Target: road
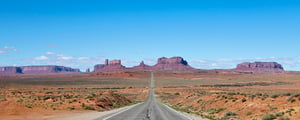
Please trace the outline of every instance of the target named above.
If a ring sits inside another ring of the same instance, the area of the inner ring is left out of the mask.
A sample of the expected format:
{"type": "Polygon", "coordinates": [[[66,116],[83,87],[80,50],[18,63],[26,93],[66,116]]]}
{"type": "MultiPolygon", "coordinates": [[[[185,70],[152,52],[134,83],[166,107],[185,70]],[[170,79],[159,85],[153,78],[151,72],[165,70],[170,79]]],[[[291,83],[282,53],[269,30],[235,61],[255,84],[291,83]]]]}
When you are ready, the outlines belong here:
{"type": "Polygon", "coordinates": [[[154,92],[155,85],[153,72],[151,72],[150,84],[149,91],[149,97],[147,101],[136,105],[128,109],[112,115],[102,119],[103,120],[192,120],[192,119],[188,117],[183,115],[183,114],[178,112],[171,108],[159,102],[155,99],[154,92]]]}

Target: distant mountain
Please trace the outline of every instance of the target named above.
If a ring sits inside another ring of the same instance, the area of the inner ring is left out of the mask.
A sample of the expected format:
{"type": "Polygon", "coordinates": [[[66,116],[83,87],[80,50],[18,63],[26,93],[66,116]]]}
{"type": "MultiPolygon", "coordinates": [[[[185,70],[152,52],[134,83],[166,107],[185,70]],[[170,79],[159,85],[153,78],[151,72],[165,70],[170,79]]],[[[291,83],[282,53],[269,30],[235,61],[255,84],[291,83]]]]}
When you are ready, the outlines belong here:
{"type": "Polygon", "coordinates": [[[282,65],[276,62],[252,62],[254,63],[247,62],[243,62],[245,63],[238,64],[235,70],[249,72],[277,72],[284,71],[284,69],[282,65]]]}
{"type": "Polygon", "coordinates": [[[0,67],[0,74],[46,74],[55,73],[72,72],[81,72],[79,71],[81,70],[68,67],[63,66],[49,65],[43,65],[39,66],[28,66],[12,67],[13,66],[5,67],[0,67]]]}

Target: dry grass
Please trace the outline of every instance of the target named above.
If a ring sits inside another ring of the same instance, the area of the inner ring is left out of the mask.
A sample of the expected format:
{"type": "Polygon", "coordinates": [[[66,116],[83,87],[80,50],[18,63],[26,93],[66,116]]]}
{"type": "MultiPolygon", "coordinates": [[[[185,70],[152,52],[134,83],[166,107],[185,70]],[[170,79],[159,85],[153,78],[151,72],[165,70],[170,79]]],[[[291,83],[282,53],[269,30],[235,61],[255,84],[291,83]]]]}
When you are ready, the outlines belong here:
{"type": "Polygon", "coordinates": [[[299,96],[300,90],[300,74],[273,73],[257,74],[248,74],[226,73],[189,73],[186,75],[179,73],[171,73],[163,74],[161,73],[156,79],[156,83],[157,87],[156,92],[161,100],[170,104],[175,108],[179,110],[204,116],[210,119],[260,119],[264,116],[268,117],[267,114],[274,114],[282,112],[286,114],[274,116],[278,119],[283,118],[300,119],[300,100],[299,96]],[[234,116],[226,114],[228,113],[236,113],[234,116]],[[294,111],[290,111],[290,109],[294,109],[294,111]]]}

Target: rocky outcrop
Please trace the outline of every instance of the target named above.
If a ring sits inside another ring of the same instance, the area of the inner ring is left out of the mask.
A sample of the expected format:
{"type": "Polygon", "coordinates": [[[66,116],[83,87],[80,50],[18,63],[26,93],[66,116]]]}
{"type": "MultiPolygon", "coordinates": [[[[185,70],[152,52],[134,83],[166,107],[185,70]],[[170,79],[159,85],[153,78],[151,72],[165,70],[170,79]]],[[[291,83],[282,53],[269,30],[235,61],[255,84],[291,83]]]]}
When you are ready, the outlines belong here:
{"type": "Polygon", "coordinates": [[[239,64],[238,63],[236,70],[240,71],[255,72],[275,72],[284,71],[284,69],[282,65],[277,63],[278,62],[257,62],[249,63],[251,62],[247,62],[239,64]]]}
{"type": "Polygon", "coordinates": [[[0,67],[0,74],[18,74],[22,73],[22,69],[19,67],[0,67]]]}
{"type": "Polygon", "coordinates": [[[69,67],[59,66],[45,65],[47,66],[25,66],[21,67],[22,71],[22,73],[27,74],[44,74],[53,73],[68,72],[80,72],[80,70],[78,69],[74,69],[69,67]]]}
{"type": "Polygon", "coordinates": [[[111,61],[105,60],[105,64],[99,64],[94,66],[94,72],[106,71],[117,70],[176,70],[193,70],[195,69],[191,67],[187,64],[189,63],[181,57],[176,57],[168,58],[162,57],[157,60],[157,64],[153,66],[146,65],[143,61],[137,66],[135,66],[131,68],[127,68],[125,67],[121,64],[121,60],[113,60],[111,61]]]}
{"type": "Polygon", "coordinates": [[[0,74],[48,74],[52,73],[69,72],[80,72],[80,70],[79,69],[75,69],[68,67],[60,66],[56,66],[46,65],[44,66],[30,66],[14,67],[0,67],[0,74]]]}
{"type": "Polygon", "coordinates": [[[170,58],[162,57],[163,58],[159,58],[156,65],[152,66],[152,69],[155,70],[193,70],[195,69],[191,67],[187,64],[189,63],[181,57],[174,57],[170,58]]]}
{"type": "Polygon", "coordinates": [[[94,72],[102,70],[106,65],[104,64],[98,64],[94,66],[94,72]]]}
{"type": "Polygon", "coordinates": [[[121,64],[121,60],[116,60],[108,61],[106,58],[105,63],[106,64],[99,64],[94,66],[94,72],[104,71],[108,71],[121,70],[126,69],[126,67],[121,64]]]}
{"type": "Polygon", "coordinates": [[[89,73],[90,71],[89,67],[88,69],[87,67],[86,72],[89,73]]]}
{"type": "Polygon", "coordinates": [[[151,66],[145,64],[143,60],[138,66],[131,67],[133,68],[131,69],[138,70],[151,70],[151,66]]]}

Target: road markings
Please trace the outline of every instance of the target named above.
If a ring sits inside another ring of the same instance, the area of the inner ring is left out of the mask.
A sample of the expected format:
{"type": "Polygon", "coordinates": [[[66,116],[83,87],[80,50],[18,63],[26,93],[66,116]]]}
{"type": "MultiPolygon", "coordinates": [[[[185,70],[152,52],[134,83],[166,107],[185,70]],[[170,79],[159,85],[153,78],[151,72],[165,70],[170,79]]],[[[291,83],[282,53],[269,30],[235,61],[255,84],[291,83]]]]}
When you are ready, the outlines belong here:
{"type": "Polygon", "coordinates": [[[144,102],[140,103],[139,103],[131,106],[124,110],[118,112],[114,114],[103,119],[103,120],[107,120],[115,116],[117,116],[117,115],[122,113],[135,107],[136,106],[141,104],[144,103],[144,102]]]}

